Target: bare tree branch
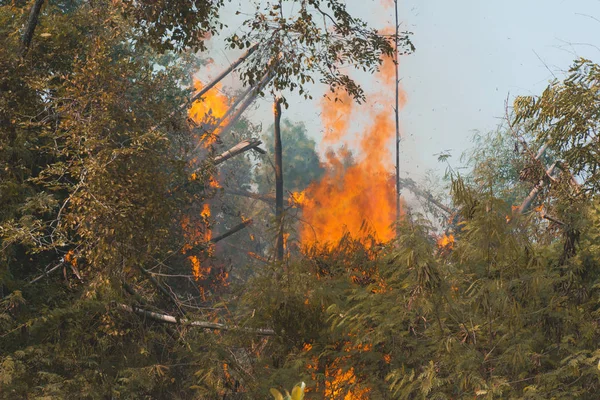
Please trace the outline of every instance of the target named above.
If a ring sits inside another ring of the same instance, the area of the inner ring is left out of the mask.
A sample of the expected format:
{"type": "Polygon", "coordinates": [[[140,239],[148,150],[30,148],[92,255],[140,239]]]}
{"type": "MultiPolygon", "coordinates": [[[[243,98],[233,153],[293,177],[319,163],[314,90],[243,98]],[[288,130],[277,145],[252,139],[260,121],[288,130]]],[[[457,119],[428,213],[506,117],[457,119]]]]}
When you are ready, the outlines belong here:
{"type": "Polygon", "coordinates": [[[120,303],[115,303],[115,307],[120,310],[132,313],[135,313],[145,317],[156,321],[165,323],[197,327],[207,329],[226,330],[236,330],[267,336],[274,336],[275,332],[271,329],[260,328],[258,329],[246,328],[235,326],[231,326],[223,324],[203,321],[194,321],[186,319],[178,319],[170,315],[150,311],[120,303]]]}

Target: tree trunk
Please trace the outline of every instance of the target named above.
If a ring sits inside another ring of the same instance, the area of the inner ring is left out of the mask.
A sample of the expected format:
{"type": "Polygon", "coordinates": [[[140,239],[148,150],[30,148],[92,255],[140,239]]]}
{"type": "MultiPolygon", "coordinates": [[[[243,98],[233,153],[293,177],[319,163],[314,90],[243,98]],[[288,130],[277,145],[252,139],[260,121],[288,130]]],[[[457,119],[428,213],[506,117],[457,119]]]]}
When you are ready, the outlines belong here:
{"type": "Polygon", "coordinates": [[[282,99],[278,97],[275,99],[274,108],[274,140],[275,162],[276,201],[276,220],[277,228],[276,251],[276,257],[277,261],[282,261],[284,253],[283,232],[283,180],[282,157],[282,148],[280,122],[281,120],[281,107],[282,99]]]}
{"type": "Polygon", "coordinates": [[[399,221],[401,210],[401,202],[400,195],[401,191],[400,182],[400,159],[399,155],[400,149],[400,140],[399,115],[399,66],[398,64],[399,60],[398,37],[399,32],[398,9],[398,0],[394,0],[395,12],[395,66],[395,105],[394,109],[395,115],[396,143],[396,197],[396,221],[399,221]]]}
{"type": "Polygon", "coordinates": [[[35,0],[35,1],[31,9],[26,27],[22,37],[21,44],[20,52],[21,56],[25,55],[29,49],[33,36],[36,27],[38,22],[40,12],[44,2],[44,0],[35,0]]]}

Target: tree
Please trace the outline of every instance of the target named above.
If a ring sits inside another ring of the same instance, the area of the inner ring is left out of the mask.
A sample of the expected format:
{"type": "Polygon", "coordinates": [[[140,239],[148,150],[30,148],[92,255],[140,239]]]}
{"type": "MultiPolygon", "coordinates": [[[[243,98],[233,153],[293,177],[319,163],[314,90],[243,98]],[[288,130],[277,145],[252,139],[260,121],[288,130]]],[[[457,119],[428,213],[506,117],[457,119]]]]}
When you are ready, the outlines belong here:
{"type": "MultiPolygon", "coordinates": [[[[316,142],[312,139],[308,137],[305,126],[301,123],[293,123],[287,119],[284,119],[282,125],[282,142],[286,144],[283,150],[284,172],[284,189],[285,193],[302,191],[311,183],[319,180],[324,172],[324,168],[321,166],[318,154],[316,150],[316,142]]],[[[274,184],[272,160],[265,155],[256,171],[256,178],[258,185],[258,189],[260,193],[267,193],[271,192],[274,184]]],[[[273,139],[270,134],[264,136],[265,145],[269,152],[269,154],[273,154],[273,139]]]]}
{"type": "Polygon", "coordinates": [[[597,154],[598,126],[600,119],[598,112],[599,99],[596,88],[600,80],[600,71],[598,65],[584,59],[577,60],[569,71],[570,75],[562,82],[557,80],[553,81],[539,97],[527,96],[518,97],[514,102],[515,123],[523,123],[526,129],[534,134],[536,141],[540,147],[545,144],[561,158],[559,168],[566,171],[569,179],[571,173],[580,180],[585,190],[595,191],[600,187],[597,171],[600,165],[600,159],[597,154]]]}

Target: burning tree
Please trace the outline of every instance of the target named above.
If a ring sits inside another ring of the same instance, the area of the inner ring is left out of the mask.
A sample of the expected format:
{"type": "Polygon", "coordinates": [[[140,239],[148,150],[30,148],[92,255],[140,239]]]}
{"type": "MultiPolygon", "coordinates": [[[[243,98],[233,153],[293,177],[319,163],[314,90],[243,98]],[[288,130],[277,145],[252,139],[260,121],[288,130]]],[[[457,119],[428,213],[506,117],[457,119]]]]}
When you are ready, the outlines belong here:
{"type": "Polygon", "coordinates": [[[261,336],[273,334],[268,326],[265,331],[238,325],[244,319],[229,313],[224,305],[197,303],[201,293],[188,297],[196,278],[209,274],[200,257],[226,232],[211,232],[209,200],[218,191],[215,164],[230,161],[233,150],[212,155],[211,149],[196,146],[230,129],[252,99],[271,90],[301,89],[320,75],[326,83],[362,99],[362,90],[340,69],[351,64],[373,70],[392,49],[388,39],[347,13],[342,2],[295,2],[296,16],[281,17],[287,10],[276,4],[261,10],[246,24],[251,30],[228,39],[229,45],[251,50],[239,72],[249,92],[230,115],[209,105],[211,117],[205,121],[208,101],[193,111],[202,122],[189,123],[186,106],[190,94],[180,88],[192,86],[189,77],[197,62],[185,49],[203,49],[204,39],[220,29],[218,14],[224,2],[175,2],[166,7],[147,1],[61,3],[38,1],[17,3],[0,9],[1,56],[0,157],[2,164],[0,221],[2,286],[2,392],[14,397],[142,397],[205,396],[251,390],[253,386],[244,370],[251,364],[248,356],[265,344],[261,336]]]}

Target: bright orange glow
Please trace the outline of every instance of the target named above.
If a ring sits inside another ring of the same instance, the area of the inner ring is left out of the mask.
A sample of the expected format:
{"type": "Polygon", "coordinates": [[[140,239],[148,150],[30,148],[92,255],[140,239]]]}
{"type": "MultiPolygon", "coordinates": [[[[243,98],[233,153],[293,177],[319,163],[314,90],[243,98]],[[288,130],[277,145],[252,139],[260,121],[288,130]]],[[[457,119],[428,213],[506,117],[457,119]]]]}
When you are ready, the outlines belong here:
{"type": "Polygon", "coordinates": [[[325,374],[327,378],[325,382],[325,390],[324,394],[326,398],[337,399],[342,398],[345,400],[356,400],[369,399],[369,395],[370,389],[362,387],[356,384],[357,379],[352,366],[348,371],[344,371],[340,368],[335,368],[335,366],[327,367],[325,374]],[[355,385],[351,391],[347,389],[350,385],[355,385]],[[343,394],[343,397],[339,397],[343,394]]]}
{"type": "MultiPolygon", "coordinates": [[[[392,157],[390,146],[395,136],[395,126],[392,110],[395,75],[388,72],[395,67],[391,59],[386,59],[378,76],[382,83],[382,93],[368,95],[369,103],[360,108],[370,112],[370,124],[358,138],[359,150],[356,163],[349,167],[344,167],[343,156],[332,151],[328,152],[326,162],[327,172],[321,180],[310,185],[305,192],[293,194],[296,201],[302,205],[304,219],[308,222],[301,227],[302,244],[307,245],[318,243],[334,243],[340,240],[346,232],[358,240],[371,231],[379,241],[386,242],[393,238],[394,234],[393,226],[396,210],[392,157]]],[[[325,126],[329,127],[332,133],[330,137],[342,137],[352,123],[352,115],[357,113],[349,113],[347,103],[322,102],[323,109],[322,118],[325,126]]]]}
{"type": "Polygon", "coordinates": [[[454,245],[455,239],[453,235],[452,234],[448,235],[444,234],[443,236],[439,238],[437,242],[438,246],[438,247],[443,248],[452,249],[454,245]]]}
{"type": "MultiPolygon", "coordinates": [[[[219,132],[215,124],[223,118],[229,107],[230,102],[227,96],[220,91],[221,85],[217,84],[203,96],[201,100],[195,101],[191,106],[188,112],[189,117],[198,125],[213,126],[213,129],[207,129],[207,131],[200,139],[206,148],[215,142],[219,132]]],[[[198,92],[203,86],[202,82],[195,80],[194,85],[198,92]]]]}
{"type": "Polygon", "coordinates": [[[209,218],[211,214],[210,209],[210,205],[208,204],[204,204],[201,212],[201,216],[204,218],[209,218]]]}
{"type": "Polygon", "coordinates": [[[75,255],[74,251],[71,249],[66,253],[64,257],[64,261],[70,264],[74,267],[77,267],[77,258],[75,255]]]}
{"type": "Polygon", "coordinates": [[[220,188],[222,187],[219,182],[214,176],[210,176],[209,179],[209,186],[213,188],[220,188]]]}
{"type": "Polygon", "coordinates": [[[204,267],[202,266],[198,257],[196,256],[190,256],[188,258],[192,265],[192,272],[195,280],[200,280],[204,279],[208,277],[211,271],[211,267],[210,266],[204,267]]]}

